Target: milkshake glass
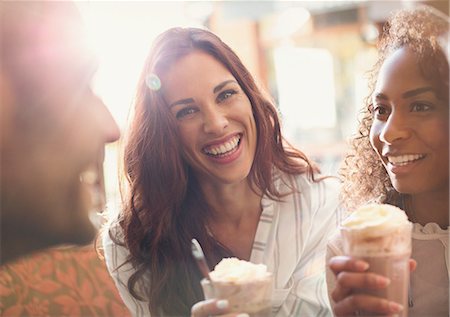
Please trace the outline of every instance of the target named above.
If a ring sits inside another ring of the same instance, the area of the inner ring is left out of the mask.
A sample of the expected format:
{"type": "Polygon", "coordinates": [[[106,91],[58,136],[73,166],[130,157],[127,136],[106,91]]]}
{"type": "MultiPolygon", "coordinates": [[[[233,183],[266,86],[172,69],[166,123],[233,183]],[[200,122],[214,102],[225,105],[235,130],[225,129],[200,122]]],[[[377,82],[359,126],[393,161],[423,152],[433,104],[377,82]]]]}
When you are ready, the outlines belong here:
{"type": "Polygon", "coordinates": [[[267,317],[271,316],[271,302],[273,287],[273,277],[271,273],[266,271],[266,266],[262,264],[255,264],[235,258],[226,258],[221,261],[210,274],[212,282],[206,279],[201,280],[202,288],[206,299],[227,299],[229,302],[230,311],[237,313],[247,313],[252,317],[267,317]]]}
{"type": "Polygon", "coordinates": [[[346,255],[366,261],[369,265],[368,272],[372,272],[389,278],[391,282],[386,288],[377,290],[357,290],[356,293],[362,293],[385,298],[403,305],[404,309],[398,316],[407,317],[408,313],[409,265],[409,261],[411,254],[411,241],[412,223],[408,221],[407,217],[404,211],[392,205],[380,204],[370,204],[359,208],[351,214],[348,218],[344,220],[340,228],[343,239],[343,248],[346,255]]]}

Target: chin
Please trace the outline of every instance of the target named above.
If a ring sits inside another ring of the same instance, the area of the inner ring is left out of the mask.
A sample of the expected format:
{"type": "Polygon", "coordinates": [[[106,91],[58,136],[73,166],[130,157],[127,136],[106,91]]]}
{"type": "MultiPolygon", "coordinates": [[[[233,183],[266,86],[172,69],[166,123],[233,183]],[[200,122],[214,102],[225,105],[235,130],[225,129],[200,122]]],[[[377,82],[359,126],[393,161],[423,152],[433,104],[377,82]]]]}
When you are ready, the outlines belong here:
{"type": "Polygon", "coordinates": [[[89,244],[93,242],[98,232],[96,228],[91,224],[90,226],[86,226],[83,231],[82,231],[75,233],[75,236],[72,243],[80,245],[85,245],[89,244]]]}
{"type": "Polygon", "coordinates": [[[71,221],[62,223],[53,221],[54,222],[47,222],[39,224],[28,224],[27,227],[31,230],[28,230],[28,237],[37,244],[39,249],[41,249],[63,245],[78,245],[80,246],[92,243],[97,233],[95,226],[87,219],[74,219],[72,217],[71,221]]]}
{"type": "Polygon", "coordinates": [[[65,206],[71,206],[71,208],[66,208],[64,211],[65,215],[61,215],[60,223],[56,223],[60,226],[57,231],[58,236],[57,238],[63,243],[82,245],[91,243],[94,239],[98,231],[96,226],[92,221],[90,215],[95,213],[93,210],[93,206],[90,199],[86,199],[85,192],[77,200],[73,199],[65,202],[65,206]]]}
{"type": "Polygon", "coordinates": [[[87,216],[86,218],[80,219],[74,219],[71,226],[68,228],[63,229],[60,233],[60,237],[63,243],[73,244],[80,245],[84,245],[92,243],[97,234],[97,229],[87,216]]]}
{"type": "Polygon", "coordinates": [[[416,186],[409,184],[403,184],[396,182],[392,182],[393,186],[396,191],[402,194],[413,194],[417,193],[418,189],[416,186]]]}

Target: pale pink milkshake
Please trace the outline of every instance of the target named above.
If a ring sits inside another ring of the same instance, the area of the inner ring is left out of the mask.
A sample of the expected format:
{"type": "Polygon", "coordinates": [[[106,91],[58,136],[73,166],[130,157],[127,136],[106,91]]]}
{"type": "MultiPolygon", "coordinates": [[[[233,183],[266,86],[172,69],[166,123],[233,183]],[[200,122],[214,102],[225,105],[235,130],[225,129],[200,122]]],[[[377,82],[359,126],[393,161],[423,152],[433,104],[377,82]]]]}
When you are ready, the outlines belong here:
{"type": "Polygon", "coordinates": [[[255,264],[235,258],[225,258],[220,262],[210,274],[212,283],[205,279],[201,281],[202,288],[206,299],[215,298],[228,300],[232,312],[241,313],[247,313],[254,317],[266,317],[271,316],[271,303],[273,284],[273,279],[272,275],[263,264],[255,264]]]}
{"type": "Polygon", "coordinates": [[[369,263],[369,271],[388,277],[391,281],[387,288],[379,290],[359,290],[360,293],[370,294],[388,299],[403,305],[404,309],[400,316],[408,316],[408,310],[409,262],[411,254],[411,239],[412,223],[408,221],[407,217],[404,211],[392,205],[380,204],[370,204],[359,208],[343,221],[341,228],[344,252],[347,255],[361,259],[369,263]]]}

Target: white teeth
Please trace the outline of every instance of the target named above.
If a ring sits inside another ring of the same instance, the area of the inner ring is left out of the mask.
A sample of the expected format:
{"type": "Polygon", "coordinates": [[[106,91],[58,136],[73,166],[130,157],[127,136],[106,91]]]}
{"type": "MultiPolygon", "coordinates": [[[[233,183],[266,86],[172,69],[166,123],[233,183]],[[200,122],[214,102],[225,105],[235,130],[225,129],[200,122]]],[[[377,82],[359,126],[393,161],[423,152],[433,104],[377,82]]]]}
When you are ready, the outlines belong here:
{"type": "Polygon", "coordinates": [[[88,194],[90,198],[91,204],[90,208],[94,211],[98,212],[103,210],[105,205],[105,195],[103,183],[102,178],[102,170],[99,170],[96,166],[92,165],[89,167],[79,175],[79,179],[81,184],[82,184],[83,188],[88,194]]]}
{"type": "Polygon", "coordinates": [[[99,179],[98,174],[96,169],[88,169],[80,174],[80,182],[85,183],[91,185],[97,183],[98,179],[99,179]]]}
{"type": "Polygon", "coordinates": [[[411,162],[415,161],[424,157],[426,155],[420,154],[411,154],[407,155],[393,156],[388,156],[388,160],[391,164],[396,165],[405,165],[411,162]]]}
{"type": "Polygon", "coordinates": [[[220,145],[204,148],[204,152],[210,155],[222,155],[235,149],[237,146],[240,140],[240,136],[237,135],[230,140],[220,145]]]}

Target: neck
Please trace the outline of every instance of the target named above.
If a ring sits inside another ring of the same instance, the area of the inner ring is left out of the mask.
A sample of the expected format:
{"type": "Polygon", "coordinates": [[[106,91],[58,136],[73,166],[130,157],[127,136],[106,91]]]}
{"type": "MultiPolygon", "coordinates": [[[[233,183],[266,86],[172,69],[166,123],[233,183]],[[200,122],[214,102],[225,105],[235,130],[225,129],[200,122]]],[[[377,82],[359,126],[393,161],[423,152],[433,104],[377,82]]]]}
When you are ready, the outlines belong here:
{"type": "Polygon", "coordinates": [[[262,210],[261,203],[262,196],[254,192],[250,187],[246,180],[238,184],[216,186],[202,186],[202,190],[210,207],[210,213],[207,221],[209,229],[216,240],[223,246],[228,249],[232,255],[245,260],[250,260],[253,244],[262,210]]]}
{"type": "Polygon", "coordinates": [[[4,239],[2,235],[0,246],[1,252],[0,265],[8,264],[21,257],[31,253],[35,250],[35,248],[26,244],[21,241],[16,241],[8,239],[4,239]]]}
{"type": "Polygon", "coordinates": [[[449,225],[449,194],[447,189],[446,191],[423,194],[411,195],[410,207],[407,208],[409,217],[411,221],[424,225],[428,223],[437,223],[442,229],[446,229],[449,225]]]}
{"type": "Polygon", "coordinates": [[[28,235],[20,230],[12,232],[6,228],[5,224],[2,224],[0,242],[1,257],[0,258],[0,265],[10,263],[22,257],[30,254],[36,251],[44,249],[55,244],[48,241],[45,241],[34,235],[28,235]]]}
{"type": "Polygon", "coordinates": [[[255,218],[259,219],[261,208],[261,196],[253,191],[250,187],[247,181],[240,182],[242,183],[223,186],[202,186],[202,190],[211,208],[210,221],[217,223],[221,223],[225,222],[230,224],[234,222],[237,226],[243,218],[255,218]]]}

